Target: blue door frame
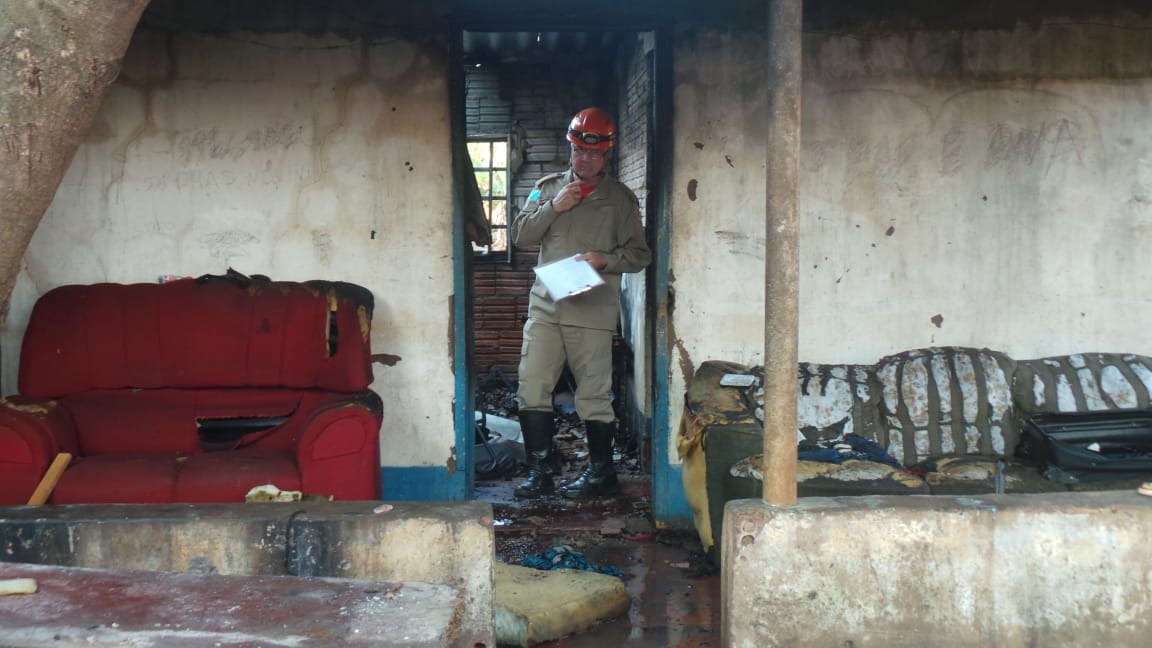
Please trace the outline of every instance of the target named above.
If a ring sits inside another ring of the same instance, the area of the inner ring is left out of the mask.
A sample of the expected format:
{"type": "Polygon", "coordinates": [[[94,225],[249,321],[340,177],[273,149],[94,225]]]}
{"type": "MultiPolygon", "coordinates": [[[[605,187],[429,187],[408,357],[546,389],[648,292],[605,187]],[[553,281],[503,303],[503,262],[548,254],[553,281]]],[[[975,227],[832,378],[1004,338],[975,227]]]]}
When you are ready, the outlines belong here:
{"type": "Polygon", "coordinates": [[[655,218],[653,295],[650,301],[655,312],[648,315],[654,317],[652,359],[653,411],[651,419],[652,457],[652,506],[654,521],[660,527],[691,528],[693,522],[681,478],[681,464],[671,464],[672,413],[670,408],[671,366],[674,343],[670,336],[671,295],[670,290],[670,260],[673,216],[671,207],[674,145],[673,114],[673,48],[672,29],[665,27],[655,29],[654,85],[652,113],[652,158],[653,166],[650,214],[655,218]]]}

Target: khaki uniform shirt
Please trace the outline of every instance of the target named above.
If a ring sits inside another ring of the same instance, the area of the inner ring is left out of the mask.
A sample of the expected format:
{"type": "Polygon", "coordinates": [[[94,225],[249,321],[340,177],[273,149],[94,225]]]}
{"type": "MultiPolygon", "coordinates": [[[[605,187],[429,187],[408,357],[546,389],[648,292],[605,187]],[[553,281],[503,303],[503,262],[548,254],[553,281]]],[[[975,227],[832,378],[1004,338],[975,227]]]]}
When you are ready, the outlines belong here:
{"type": "Polygon", "coordinates": [[[541,244],[538,265],[586,252],[600,252],[607,260],[607,266],[600,273],[606,283],[589,291],[557,302],[552,299],[539,279],[533,284],[529,304],[529,317],[555,324],[616,331],[619,315],[621,273],[641,271],[652,260],[639,214],[638,201],[632,191],[615,179],[604,176],[594,191],[568,212],[557,213],[551,203],[551,198],[573,179],[572,170],[543,177],[510,225],[513,244],[522,247],[541,244]]]}

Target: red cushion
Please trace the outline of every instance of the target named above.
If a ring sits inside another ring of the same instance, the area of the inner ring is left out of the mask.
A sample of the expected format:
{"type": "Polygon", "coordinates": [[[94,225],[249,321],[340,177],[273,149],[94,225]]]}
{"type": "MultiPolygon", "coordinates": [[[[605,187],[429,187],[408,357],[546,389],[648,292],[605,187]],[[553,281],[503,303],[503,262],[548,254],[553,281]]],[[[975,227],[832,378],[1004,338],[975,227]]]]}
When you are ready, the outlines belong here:
{"type": "Polygon", "coordinates": [[[289,389],[200,389],[192,391],[195,401],[195,417],[206,419],[219,419],[253,417],[275,418],[291,415],[302,407],[303,399],[311,393],[303,390],[289,389]]]}
{"type": "Polygon", "coordinates": [[[86,456],[119,453],[171,453],[193,454],[200,452],[199,440],[194,411],[195,392],[172,390],[140,390],[122,389],[85,392],[61,398],[60,403],[72,413],[76,426],[81,453],[86,456]]]}
{"type": "Polygon", "coordinates": [[[322,433],[310,447],[310,459],[314,461],[320,461],[349,455],[362,454],[369,439],[376,440],[366,433],[365,427],[360,419],[348,417],[333,422],[325,427],[322,433]]]}
{"type": "Polygon", "coordinates": [[[380,498],[378,437],[379,421],[367,408],[349,407],[328,409],[311,421],[298,451],[305,492],[330,495],[339,500],[366,500],[380,498]]]}
{"type": "Polygon", "coordinates": [[[0,506],[9,505],[21,505],[26,504],[34,491],[42,476],[39,467],[30,463],[7,462],[0,459],[0,506]]]}
{"type": "MultiPolygon", "coordinates": [[[[45,400],[31,399],[18,395],[0,398],[0,435],[5,434],[4,427],[12,428],[17,435],[24,436],[29,443],[39,446],[50,459],[57,452],[67,452],[75,455],[80,453],[76,435],[75,424],[70,411],[55,400],[45,400]]],[[[32,461],[43,460],[41,456],[32,461]]],[[[0,460],[5,455],[0,452],[0,460]]]]}
{"type": "Polygon", "coordinates": [[[347,392],[363,391],[372,380],[369,346],[353,298],[292,282],[255,284],[246,289],[227,282],[182,280],[165,284],[105,284],[60,286],[41,296],[35,305],[23,341],[19,377],[20,392],[27,396],[48,398],[95,389],[143,388],[264,387],[316,388],[347,392]]]}
{"type": "MultiPolygon", "coordinates": [[[[34,459],[33,454],[33,449],[28,440],[9,427],[5,426],[2,434],[0,432],[0,465],[7,464],[32,464],[34,459]]],[[[4,425],[0,421],[0,426],[4,425]]]]}
{"type": "Polygon", "coordinates": [[[19,423],[0,417],[0,505],[26,504],[41,476],[42,466],[45,462],[49,451],[47,439],[25,429],[19,423]]]}
{"type": "Polygon", "coordinates": [[[238,450],[206,453],[188,458],[181,467],[177,480],[173,501],[185,503],[208,502],[243,502],[248,492],[252,487],[270,483],[282,490],[301,490],[301,481],[298,469],[291,453],[256,450],[238,450]]]}
{"type": "Polygon", "coordinates": [[[51,501],[57,504],[84,503],[172,503],[176,477],[182,456],[171,454],[125,454],[75,458],[62,476],[51,496],[51,501]]]}

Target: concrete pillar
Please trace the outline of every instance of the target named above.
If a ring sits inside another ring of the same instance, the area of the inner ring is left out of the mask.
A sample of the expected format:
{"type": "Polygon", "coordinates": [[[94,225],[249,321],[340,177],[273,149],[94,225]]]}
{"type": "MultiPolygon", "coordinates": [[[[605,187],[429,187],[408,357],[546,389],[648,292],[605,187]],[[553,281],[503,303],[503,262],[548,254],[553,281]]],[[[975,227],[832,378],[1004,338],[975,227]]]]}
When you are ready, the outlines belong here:
{"type": "Polygon", "coordinates": [[[858,648],[919,648],[923,646],[1025,648],[1036,646],[1148,647],[1152,633],[1152,544],[1147,541],[1152,524],[1152,499],[1126,490],[1116,491],[1011,495],[813,497],[785,509],[748,499],[728,502],[721,551],[723,563],[723,646],[731,648],[815,648],[852,646],[858,648]]]}
{"type": "Polygon", "coordinates": [[[790,506],[797,502],[796,475],[796,429],[798,318],[798,179],[799,175],[802,0],[774,0],[769,2],[768,29],[768,90],[766,248],[764,431],[763,498],[768,504],[790,506]]]}

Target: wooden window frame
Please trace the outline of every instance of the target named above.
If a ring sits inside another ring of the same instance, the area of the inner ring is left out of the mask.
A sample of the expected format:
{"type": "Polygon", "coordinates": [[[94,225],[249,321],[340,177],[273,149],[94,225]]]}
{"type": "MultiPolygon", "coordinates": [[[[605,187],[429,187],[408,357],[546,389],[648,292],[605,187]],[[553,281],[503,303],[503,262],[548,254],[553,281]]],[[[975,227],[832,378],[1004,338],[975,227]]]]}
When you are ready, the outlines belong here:
{"type": "Polygon", "coordinates": [[[495,262],[507,262],[511,261],[512,245],[510,239],[510,225],[512,217],[511,186],[511,176],[509,166],[509,157],[510,147],[507,137],[483,136],[469,136],[467,140],[468,151],[473,163],[473,170],[478,180],[483,175],[487,175],[487,192],[481,182],[477,182],[482,204],[491,229],[493,243],[486,246],[472,245],[476,260],[495,262]],[[476,157],[473,153],[473,146],[479,144],[488,146],[487,158],[490,163],[486,166],[477,164],[476,157]],[[500,194],[492,193],[495,174],[504,173],[504,192],[500,194]],[[504,211],[504,223],[493,222],[494,205],[502,203],[504,211]],[[495,165],[497,146],[503,146],[503,166],[495,165]],[[502,242],[503,248],[495,247],[502,242]]]}

